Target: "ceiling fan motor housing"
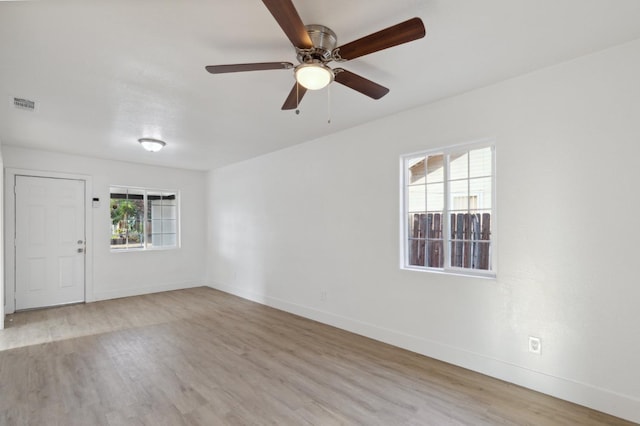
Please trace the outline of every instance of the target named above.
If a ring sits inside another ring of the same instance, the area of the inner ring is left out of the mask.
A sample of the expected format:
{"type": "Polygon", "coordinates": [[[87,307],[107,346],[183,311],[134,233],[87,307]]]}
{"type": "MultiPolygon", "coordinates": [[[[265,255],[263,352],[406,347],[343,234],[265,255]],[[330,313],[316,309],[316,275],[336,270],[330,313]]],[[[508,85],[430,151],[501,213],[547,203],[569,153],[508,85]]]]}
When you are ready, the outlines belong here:
{"type": "Polygon", "coordinates": [[[305,26],[314,47],[310,49],[297,49],[297,58],[302,63],[309,63],[314,61],[320,61],[324,63],[333,60],[332,51],[337,47],[337,38],[335,32],[326,26],[313,24],[305,26]]]}

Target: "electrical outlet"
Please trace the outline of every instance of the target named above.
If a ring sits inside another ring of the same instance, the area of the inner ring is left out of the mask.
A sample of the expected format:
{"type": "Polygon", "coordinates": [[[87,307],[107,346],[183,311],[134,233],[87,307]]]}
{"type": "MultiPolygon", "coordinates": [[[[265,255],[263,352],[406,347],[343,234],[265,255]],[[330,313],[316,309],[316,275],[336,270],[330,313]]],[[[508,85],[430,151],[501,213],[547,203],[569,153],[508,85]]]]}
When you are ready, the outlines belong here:
{"type": "Polygon", "coordinates": [[[528,346],[529,350],[529,352],[540,355],[541,353],[541,340],[539,337],[529,336],[528,346]]]}
{"type": "Polygon", "coordinates": [[[326,290],[322,290],[320,293],[320,299],[323,303],[324,302],[327,300],[327,292],[326,290]]]}

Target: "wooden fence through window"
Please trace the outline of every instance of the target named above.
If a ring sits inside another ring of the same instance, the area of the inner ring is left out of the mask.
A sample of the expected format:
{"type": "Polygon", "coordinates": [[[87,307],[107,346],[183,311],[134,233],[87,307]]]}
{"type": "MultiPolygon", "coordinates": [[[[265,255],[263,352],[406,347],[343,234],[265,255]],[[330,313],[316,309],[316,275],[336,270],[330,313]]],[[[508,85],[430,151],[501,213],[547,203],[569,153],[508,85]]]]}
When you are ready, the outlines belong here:
{"type": "MultiPolygon", "coordinates": [[[[490,266],[490,213],[452,213],[450,217],[451,234],[450,238],[451,242],[450,253],[452,267],[458,267],[488,270],[490,266]]],[[[443,235],[443,226],[442,213],[414,213],[410,221],[409,264],[413,265],[442,268],[444,264],[443,235]]]]}

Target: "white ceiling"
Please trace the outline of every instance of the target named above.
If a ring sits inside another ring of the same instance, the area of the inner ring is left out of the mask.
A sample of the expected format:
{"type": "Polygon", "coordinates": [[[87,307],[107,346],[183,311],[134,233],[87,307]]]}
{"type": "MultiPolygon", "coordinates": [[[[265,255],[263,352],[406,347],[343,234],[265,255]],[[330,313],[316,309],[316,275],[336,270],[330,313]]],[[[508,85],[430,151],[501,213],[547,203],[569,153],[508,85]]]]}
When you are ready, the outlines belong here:
{"type": "Polygon", "coordinates": [[[290,146],[445,97],[451,96],[640,37],[640,0],[293,0],[304,23],[327,25],[337,33],[339,45],[418,15],[428,28],[426,38],[360,58],[340,65],[392,90],[378,102],[336,83],[321,91],[307,93],[298,114],[279,110],[294,82],[291,70],[212,75],[204,70],[205,65],[273,61],[296,62],[293,47],[260,0],[49,0],[37,1],[0,1],[0,141],[4,144],[143,163],[206,170],[290,146]],[[142,136],[165,139],[167,147],[159,153],[145,153],[136,141],[142,136]],[[38,104],[35,113],[14,109],[13,97],[29,98],[38,104]]]}

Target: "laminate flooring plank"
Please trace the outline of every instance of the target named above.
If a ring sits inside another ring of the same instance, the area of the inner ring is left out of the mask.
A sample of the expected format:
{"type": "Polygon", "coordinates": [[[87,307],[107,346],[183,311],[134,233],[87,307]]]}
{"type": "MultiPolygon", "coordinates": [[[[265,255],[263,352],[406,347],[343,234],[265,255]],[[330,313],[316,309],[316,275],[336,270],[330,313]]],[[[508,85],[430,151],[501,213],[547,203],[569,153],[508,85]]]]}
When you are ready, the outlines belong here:
{"type": "Polygon", "coordinates": [[[144,426],[142,420],[134,416],[129,416],[121,411],[113,411],[107,413],[106,416],[107,424],[110,426],[144,426]]]}
{"type": "Polygon", "coordinates": [[[7,317],[7,329],[0,332],[0,425],[262,425],[577,425],[629,425],[629,422],[360,336],[207,288],[197,288],[91,303],[17,313],[7,317]]]}

